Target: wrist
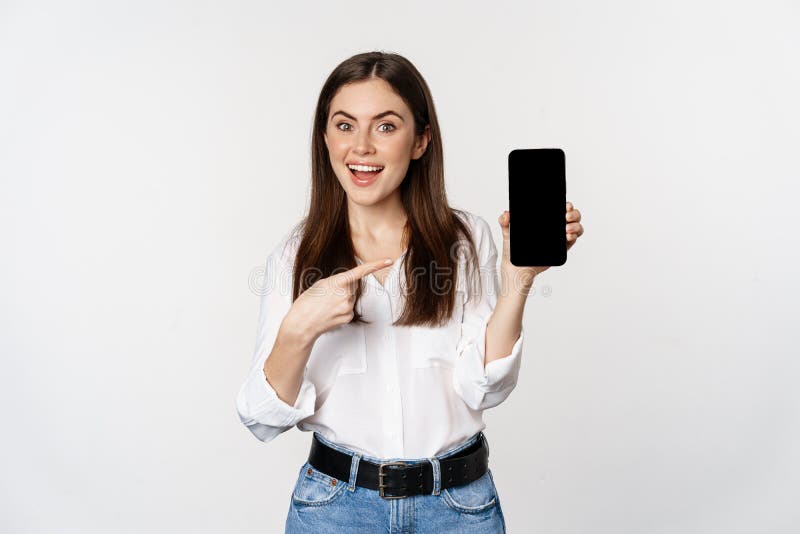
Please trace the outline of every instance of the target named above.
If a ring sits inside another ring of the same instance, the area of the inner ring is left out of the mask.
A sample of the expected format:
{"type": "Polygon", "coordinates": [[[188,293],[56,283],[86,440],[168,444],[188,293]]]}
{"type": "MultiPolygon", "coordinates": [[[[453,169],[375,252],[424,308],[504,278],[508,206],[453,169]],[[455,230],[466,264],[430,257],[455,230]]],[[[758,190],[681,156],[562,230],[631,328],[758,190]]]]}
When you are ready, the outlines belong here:
{"type": "Polygon", "coordinates": [[[499,297],[526,299],[534,282],[536,271],[523,268],[511,267],[501,269],[501,284],[499,297]]]}
{"type": "Polygon", "coordinates": [[[318,336],[307,324],[300,324],[292,320],[287,316],[280,325],[278,335],[284,343],[288,343],[299,347],[308,348],[312,347],[318,336]]]}

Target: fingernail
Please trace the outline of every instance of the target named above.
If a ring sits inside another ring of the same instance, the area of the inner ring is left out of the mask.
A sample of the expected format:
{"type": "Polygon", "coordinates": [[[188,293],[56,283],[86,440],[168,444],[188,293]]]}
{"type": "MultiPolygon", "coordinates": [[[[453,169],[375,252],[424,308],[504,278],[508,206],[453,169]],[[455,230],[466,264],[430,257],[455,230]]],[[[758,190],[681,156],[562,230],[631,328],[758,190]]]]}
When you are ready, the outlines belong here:
{"type": "Polygon", "coordinates": [[[387,259],[383,262],[386,264],[387,264],[387,265],[392,263],[394,261],[391,259],[387,259]]]}

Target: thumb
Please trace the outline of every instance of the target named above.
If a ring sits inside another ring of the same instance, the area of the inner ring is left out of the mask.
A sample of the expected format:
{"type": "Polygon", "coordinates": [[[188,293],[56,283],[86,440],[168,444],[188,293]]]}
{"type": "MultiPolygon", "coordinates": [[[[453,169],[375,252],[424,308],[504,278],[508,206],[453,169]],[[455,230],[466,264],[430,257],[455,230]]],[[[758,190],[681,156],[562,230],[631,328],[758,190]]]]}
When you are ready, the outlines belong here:
{"type": "Polygon", "coordinates": [[[502,257],[508,259],[506,258],[510,258],[510,212],[506,209],[498,218],[498,222],[501,226],[503,242],[502,257]]]}
{"type": "Polygon", "coordinates": [[[510,236],[510,212],[506,210],[502,213],[498,219],[500,225],[502,230],[502,234],[504,239],[508,239],[510,236]]]}

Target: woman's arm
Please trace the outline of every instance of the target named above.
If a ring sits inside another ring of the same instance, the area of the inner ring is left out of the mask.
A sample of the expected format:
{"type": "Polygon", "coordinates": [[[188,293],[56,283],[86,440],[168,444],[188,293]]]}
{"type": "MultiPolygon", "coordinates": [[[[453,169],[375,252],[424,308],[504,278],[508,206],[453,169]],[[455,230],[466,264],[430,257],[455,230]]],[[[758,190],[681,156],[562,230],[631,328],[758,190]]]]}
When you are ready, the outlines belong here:
{"type": "MultiPolygon", "coordinates": [[[[522,320],[525,304],[535,277],[549,267],[517,267],[510,263],[510,213],[506,210],[498,219],[503,234],[503,249],[501,261],[501,289],[497,299],[497,303],[487,327],[484,365],[494,360],[504,357],[510,353],[522,330],[522,320]]],[[[581,221],[581,214],[570,202],[566,202],[565,225],[567,250],[571,248],[584,231],[581,221]]]]}
{"type": "Polygon", "coordinates": [[[263,366],[264,377],[281,400],[290,406],[295,404],[303,381],[305,369],[314,345],[314,338],[287,325],[285,319],[281,324],[274,345],[263,366]]]}
{"type": "Polygon", "coordinates": [[[526,301],[533,280],[514,280],[503,273],[501,284],[501,290],[497,302],[487,326],[486,333],[484,366],[490,362],[511,354],[513,347],[519,338],[522,331],[522,320],[526,301]]]}
{"type": "Polygon", "coordinates": [[[308,379],[305,369],[313,344],[305,342],[304,334],[296,334],[296,330],[286,318],[292,304],[290,295],[291,279],[290,262],[283,260],[285,238],[272,252],[266,262],[264,291],[261,295],[256,345],[250,370],[239,391],[236,402],[240,420],[260,441],[268,442],[303,419],[313,414],[316,397],[315,385],[308,379]]]}
{"type": "Polygon", "coordinates": [[[481,291],[465,304],[453,378],[453,386],[458,394],[472,410],[484,410],[496,406],[505,400],[515,387],[519,373],[524,339],[521,318],[524,299],[520,298],[508,300],[499,307],[500,284],[497,273],[497,249],[493,241],[488,223],[479,216],[475,216],[472,221],[480,267],[481,291]]]}

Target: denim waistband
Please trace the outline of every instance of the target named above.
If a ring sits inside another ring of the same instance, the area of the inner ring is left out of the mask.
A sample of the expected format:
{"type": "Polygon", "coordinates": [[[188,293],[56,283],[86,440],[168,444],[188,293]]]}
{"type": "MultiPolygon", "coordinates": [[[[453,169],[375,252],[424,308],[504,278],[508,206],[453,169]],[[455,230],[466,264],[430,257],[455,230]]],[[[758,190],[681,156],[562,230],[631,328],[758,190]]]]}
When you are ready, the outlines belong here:
{"type": "MultiPolygon", "coordinates": [[[[425,462],[429,462],[431,458],[404,458],[400,457],[388,458],[380,458],[366,455],[328,440],[318,432],[314,431],[313,434],[317,439],[326,445],[336,450],[352,456],[357,455],[362,459],[377,464],[394,461],[401,461],[413,465],[425,462]]],[[[480,431],[462,443],[454,446],[439,454],[433,457],[440,460],[455,455],[462,450],[467,448],[479,439],[483,439],[488,448],[488,443],[482,431],[480,431]]]]}

